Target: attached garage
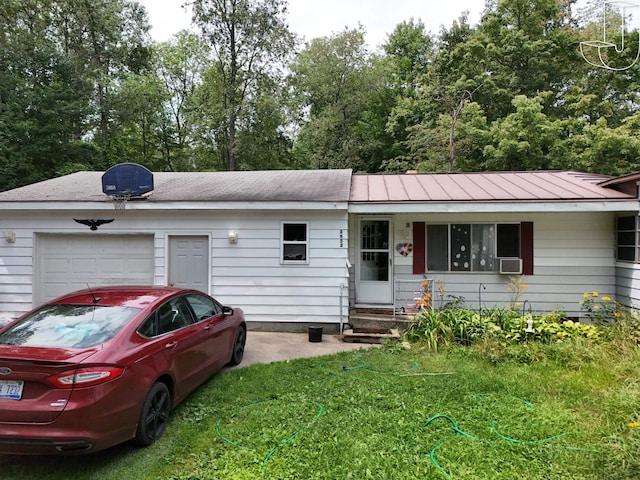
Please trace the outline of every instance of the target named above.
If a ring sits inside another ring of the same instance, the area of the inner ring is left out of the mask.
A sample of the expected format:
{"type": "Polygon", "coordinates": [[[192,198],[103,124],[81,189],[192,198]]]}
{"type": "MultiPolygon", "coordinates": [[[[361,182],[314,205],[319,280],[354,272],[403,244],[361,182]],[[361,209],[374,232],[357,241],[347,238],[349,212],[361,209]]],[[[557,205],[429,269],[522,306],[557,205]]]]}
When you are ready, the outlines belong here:
{"type": "Polygon", "coordinates": [[[34,304],[38,304],[69,292],[89,286],[124,284],[132,285],[153,284],[153,235],[55,234],[36,234],[36,242],[34,288],[34,304]]]}

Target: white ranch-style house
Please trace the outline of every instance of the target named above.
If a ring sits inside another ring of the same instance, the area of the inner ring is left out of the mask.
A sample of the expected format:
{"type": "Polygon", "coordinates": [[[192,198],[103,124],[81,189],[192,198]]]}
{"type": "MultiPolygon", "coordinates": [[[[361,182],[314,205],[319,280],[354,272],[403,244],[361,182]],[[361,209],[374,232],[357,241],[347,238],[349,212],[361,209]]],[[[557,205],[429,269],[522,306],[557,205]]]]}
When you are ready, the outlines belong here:
{"type": "Polygon", "coordinates": [[[310,170],[298,171],[154,173],[150,191],[121,205],[104,192],[103,172],[80,172],[0,193],[0,320],[11,318],[61,294],[88,286],[115,284],[155,284],[193,287],[209,293],[225,304],[243,307],[251,328],[296,331],[312,324],[336,330],[349,320],[350,310],[363,309],[394,311],[410,310],[426,278],[436,285],[434,303],[458,296],[471,308],[509,305],[514,301],[513,282],[526,286],[517,299],[536,313],[562,309],[571,317],[581,317],[580,302],[585,292],[598,292],[631,307],[640,305],[639,211],[638,186],[640,174],[612,177],[569,171],[548,171],[450,174],[354,175],[350,170],[310,170]]]}

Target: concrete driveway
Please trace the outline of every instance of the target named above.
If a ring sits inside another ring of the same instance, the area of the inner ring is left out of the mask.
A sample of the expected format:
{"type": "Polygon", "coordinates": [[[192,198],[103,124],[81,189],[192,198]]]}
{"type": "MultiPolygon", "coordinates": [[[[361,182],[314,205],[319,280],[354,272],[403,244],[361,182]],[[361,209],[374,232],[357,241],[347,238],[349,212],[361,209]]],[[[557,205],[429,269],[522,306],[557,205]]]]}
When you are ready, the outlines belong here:
{"type": "Polygon", "coordinates": [[[379,347],[379,344],[352,343],[342,342],[340,335],[331,335],[323,334],[321,342],[309,342],[309,335],[301,333],[271,332],[258,331],[248,331],[243,361],[239,366],[231,368],[239,368],[258,363],[268,363],[299,358],[307,358],[347,351],[351,351],[366,348],[379,347]]]}

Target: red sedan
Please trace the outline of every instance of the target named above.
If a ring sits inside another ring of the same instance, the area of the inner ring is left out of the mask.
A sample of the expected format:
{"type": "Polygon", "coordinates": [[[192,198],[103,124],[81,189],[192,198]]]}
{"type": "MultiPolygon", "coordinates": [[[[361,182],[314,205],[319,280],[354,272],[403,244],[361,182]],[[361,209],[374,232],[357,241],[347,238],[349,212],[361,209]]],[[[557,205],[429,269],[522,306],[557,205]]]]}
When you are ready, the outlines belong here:
{"type": "Polygon", "coordinates": [[[97,451],[130,440],[142,446],[150,445],[163,434],[170,411],[192,391],[225,365],[236,365],[242,360],[246,338],[246,326],[242,309],[223,306],[211,297],[194,290],[152,286],[148,287],[123,286],[88,289],[62,296],[22,316],[0,330],[0,454],[80,454],[97,451]]]}

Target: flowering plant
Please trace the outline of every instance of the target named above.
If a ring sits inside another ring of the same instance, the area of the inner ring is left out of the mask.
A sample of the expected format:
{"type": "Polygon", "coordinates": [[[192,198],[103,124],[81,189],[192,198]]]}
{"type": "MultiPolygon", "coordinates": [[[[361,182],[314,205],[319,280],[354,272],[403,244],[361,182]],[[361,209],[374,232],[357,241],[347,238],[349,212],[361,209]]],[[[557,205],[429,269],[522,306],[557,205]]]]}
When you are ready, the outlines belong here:
{"type": "Polygon", "coordinates": [[[581,309],[589,319],[595,323],[602,324],[607,324],[612,323],[621,317],[621,305],[607,296],[600,296],[596,290],[590,293],[586,291],[583,295],[583,300],[580,301],[581,309]]]}
{"type": "Polygon", "coordinates": [[[417,303],[420,309],[430,308],[432,305],[432,295],[430,291],[432,286],[430,281],[423,281],[421,285],[422,289],[422,297],[417,299],[417,303]]]}
{"type": "Polygon", "coordinates": [[[511,295],[511,305],[516,306],[520,305],[519,301],[520,297],[524,294],[528,287],[520,276],[510,276],[506,286],[511,295]]]}

